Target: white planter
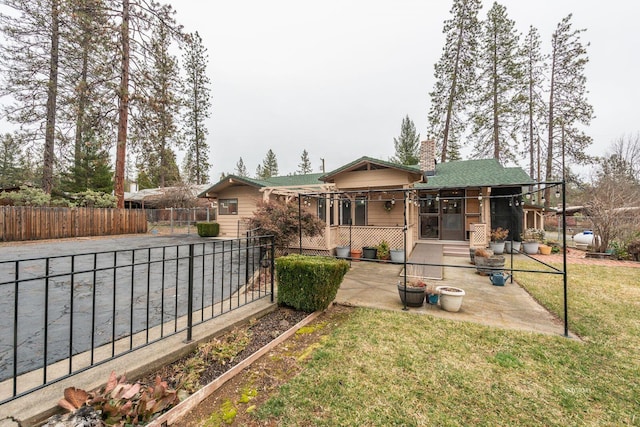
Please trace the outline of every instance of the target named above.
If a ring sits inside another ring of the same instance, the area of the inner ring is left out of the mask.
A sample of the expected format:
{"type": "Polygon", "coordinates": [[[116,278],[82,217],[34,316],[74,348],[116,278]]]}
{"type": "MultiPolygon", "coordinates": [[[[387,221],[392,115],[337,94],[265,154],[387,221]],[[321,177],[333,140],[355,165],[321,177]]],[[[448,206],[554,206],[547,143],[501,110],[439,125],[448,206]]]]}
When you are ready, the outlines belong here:
{"type": "Polygon", "coordinates": [[[396,263],[404,263],[404,261],[405,255],[404,250],[398,249],[394,249],[390,250],[390,256],[391,262],[396,263]]]}
{"type": "Polygon", "coordinates": [[[441,308],[446,311],[453,312],[458,312],[461,307],[463,298],[466,292],[462,289],[449,286],[440,286],[436,288],[440,295],[439,299],[441,308]]]}
{"type": "Polygon", "coordinates": [[[489,245],[494,254],[499,255],[504,253],[505,246],[505,242],[490,242],[489,245]]]}
{"type": "Polygon", "coordinates": [[[523,242],[522,244],[524,252],[527,254],[538,254],[539,242],[523,242]]]}
{"type": "Polygon", "coordinates": [[[348,246],[340,246],[336,247],[336,257],[341,258],[348,258],[350,255],[350,247],[348,246]]]}

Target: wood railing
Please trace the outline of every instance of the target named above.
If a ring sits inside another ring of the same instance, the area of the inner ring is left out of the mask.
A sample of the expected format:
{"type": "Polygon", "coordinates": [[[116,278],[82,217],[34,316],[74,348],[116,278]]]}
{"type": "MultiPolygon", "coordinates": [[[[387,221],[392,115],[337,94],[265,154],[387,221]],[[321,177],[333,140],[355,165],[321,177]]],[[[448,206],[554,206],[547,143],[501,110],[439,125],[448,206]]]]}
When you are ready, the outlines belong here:
{"type": "Polygon", "coordinates": [[[0,206],[0,241],[11,241],[34,240],[76,237],[114,235],[122,234],[147,233],[147,222],[145,210],[129,209],[71,208],[15,206],[0,206]]]}

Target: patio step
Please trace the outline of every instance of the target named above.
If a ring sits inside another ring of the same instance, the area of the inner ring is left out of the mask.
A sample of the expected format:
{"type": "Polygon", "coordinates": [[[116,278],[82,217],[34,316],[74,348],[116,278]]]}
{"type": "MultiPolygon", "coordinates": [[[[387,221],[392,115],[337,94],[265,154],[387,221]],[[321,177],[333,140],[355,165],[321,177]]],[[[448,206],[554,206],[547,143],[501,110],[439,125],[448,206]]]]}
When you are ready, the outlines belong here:
{"type": "Polygon", "coordinates": [[[469,255],[469,244],[445,244],[443,247],[443,252],[445,256],[468,257],[469,255]]]}

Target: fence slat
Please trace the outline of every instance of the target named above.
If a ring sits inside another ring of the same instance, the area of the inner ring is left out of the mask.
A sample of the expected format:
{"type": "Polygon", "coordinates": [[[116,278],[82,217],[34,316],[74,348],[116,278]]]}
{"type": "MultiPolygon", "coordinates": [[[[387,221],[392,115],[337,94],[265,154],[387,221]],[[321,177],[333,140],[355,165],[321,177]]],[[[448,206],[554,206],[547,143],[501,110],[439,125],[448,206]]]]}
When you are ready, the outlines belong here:
{"type": "Polygon", "coordinates": [[[0,206],[0,241],[14,241],[110,235],[119,234],[146,233],[147,228],[146,214],[144,210],[85,208],[61,208],[18,206],[0,206]]]}

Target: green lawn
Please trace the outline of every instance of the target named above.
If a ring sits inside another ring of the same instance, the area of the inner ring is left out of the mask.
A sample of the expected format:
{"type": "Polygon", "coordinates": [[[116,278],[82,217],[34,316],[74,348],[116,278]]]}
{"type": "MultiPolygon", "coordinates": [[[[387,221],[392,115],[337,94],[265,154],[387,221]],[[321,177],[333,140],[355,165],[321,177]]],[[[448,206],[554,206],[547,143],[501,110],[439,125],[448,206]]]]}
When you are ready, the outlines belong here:
{"type": "MultiPolygon", "coordinates": [[[[640,269],[569,266],[569,325],[583,340],[491,328],[475,324],[451,321],[410,313],[358,309],[315,352],[304,372],[280,389],[279,393],[258,409],[256,416],[281,426],[338,425],[358,426],[493,425],[612,425],[640,425],[640,269]]],[[[516,277],[535,297],[555,313],[562,314],[562,276],[521,273],[516,277]]],[[[535,268],[533,264],[524,262],[516,266],[523,269],[535,268]]]]}

